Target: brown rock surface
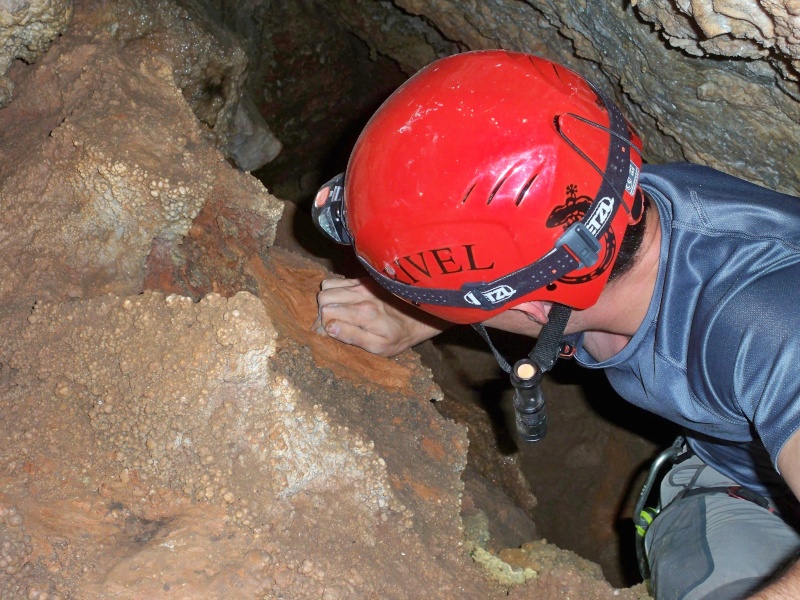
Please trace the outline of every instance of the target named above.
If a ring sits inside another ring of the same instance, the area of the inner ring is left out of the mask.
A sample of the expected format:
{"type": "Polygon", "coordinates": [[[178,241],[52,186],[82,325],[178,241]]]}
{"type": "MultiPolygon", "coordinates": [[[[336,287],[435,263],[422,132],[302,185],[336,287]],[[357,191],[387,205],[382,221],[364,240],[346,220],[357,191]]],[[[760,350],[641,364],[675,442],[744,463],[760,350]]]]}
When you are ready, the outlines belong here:
{"type": "MultiPolygon", "coordinates": [[[[9,76],[17,83],[14,102],[0,112],[0,251],[0,324],[5,338],[0,350],[0,453],[0,598],[337,598],[504,597],[509,588],[517,598],[562,598],[565,589],[600,598],[634,598],[633,591],[617,591],[566,554],[552,562],[530,558],[514,567],[465,541],[461,515],[467,447],[466,429],[440,416],[430,401],[442,396],[413,353],[385,360],[309,332],[316,313],[314,294],[325,272],[313,262],[270,247],[281,207],[256,180],[229,167],[175,84],[175,62],[152,53],[149,44],[122,44],[106,31],[92,32],[87,14],[34,65],[15,64],[9,76]],[[486,571],[502,574],[500,585],[486,571]]],[[[499,497],[479,479],[470,479],[470,503],[480,508],[479,496],[499,497]]],[[[503,502],[510,523],[531,524],[503,502]]],[[[495,541],[510,535],[494,529],[495,541]]],[[[100,24],[108,15],[91,13],[100,24]]]]}
{"type": "Polygon", "coordinates": [[[228,299],[212,294],[197,304],[187,298],[149,293],[122,299],[114,296],[61,304],[38,304],[32,313],[17,312],[2,322],[7,342],[2,353],[2,425],[11,442],[0,447],[7,528],[25,526],[5,581],[4,598],[35,588],[80,597],[102,596],[139,597],[166,586],[180,586],[185,597],[204,597],[205,586],[220,586],[218,597],[247,597],[265,591],[291,590],[296,597],[311,597],[327,588],[354,586],[341,578],[355,568],[358,589],[398,589],[398,597],[418,597],[401,582],[423,557],[430,562],[418,577],[419,589],[458,589],[457,573],[472,580],[478,598],[490,593],[477,568],[470,567],[460,546],[459,481],[466,443],[462,429],[442,421],[428,400],[432,384],[422,378],[413,384],[416,394],[369,393],[316,367],[304,347],[277,335],[262,303],[245,292],[228,299]],[[247,577],[235,573],[244,567],[253,572],[247,577]]]}
{"type": "Polygon", "coordinates": [[[181,239],[204,204],[216,195],[272,215],[274,223],[282,208],[257,181],[228,166],[222,155],[205,141],[203,131],[174,82],[172,66],[144,51],[121,52],[112,41],[89,40],[69,35],[58,40],[50,52],[34,66],[16,66],[11,75],[17,83],[17,101],[0,112],[0,248],[5,276],[0,279],[0,305],[31,305],[35,299],[76,298],[110,292],[127,295],[141,290],[146,259],[154,239],[170,244],[181,239]]]}
{"type": "MultiPolygon", "coordinates": [[[[291,309],[278,298],[263,304],[246,292],[227,299],[213,294],[196,304],[186,297],[149,292],[126,298],[107,296],[82,301],[38,304],[32,312],[19,311],[3,319],[6,342],[0,356],[0,425],[11,434],[0,450],[2,504],[11,556],[1,592],[9,597],[38,590],[67,597],[158,597],[174,588],[184,597],[244,598],[283,593],[294,597],[417,598],[422,596],[486,598],[502,595],[468,559],[459,514],[466,441],[464,429],[442,419],[428,400],[438,393],[408,354],[403,360],[413,373],[404,392],[383,389],[380,369],[371,371],[373,392],[364,386],[362,373],[340,378],[315,364],[307,346],[335,343],[321,337],[298,340],[272,325],[291,309]]],[[[535,577],[549,568],[543,558],[533,580],[516,591],[518,597],[548,598],[538,589],[549,580],[535,577]]],[[[598,598],[615,597],[609,585],[595,575],[590,578],[598,598]]],[[[582,574],[560,586],[588,588],[582,574]]],[[[357,365],[365,352],[351,348],[343,352],[357,365]]],[[[300,309],[301,323],[313,320],[314,314],[300,309]]],[[[369,356],[369,360],[388,365],[394,361],[369,356]]]]}
{"type": "Polygon", "coordinates": [[[229,141],[235,130],[234,120],[246,77],[247,58],[238,38],[218,23],[201,2],[190,0],[80,0],[76,3],[75,18],[72,28],[76,35],[114,40],[122,50],[161,57],[171,66],[175,83],[215,144],[227,154],[229,141]]]}

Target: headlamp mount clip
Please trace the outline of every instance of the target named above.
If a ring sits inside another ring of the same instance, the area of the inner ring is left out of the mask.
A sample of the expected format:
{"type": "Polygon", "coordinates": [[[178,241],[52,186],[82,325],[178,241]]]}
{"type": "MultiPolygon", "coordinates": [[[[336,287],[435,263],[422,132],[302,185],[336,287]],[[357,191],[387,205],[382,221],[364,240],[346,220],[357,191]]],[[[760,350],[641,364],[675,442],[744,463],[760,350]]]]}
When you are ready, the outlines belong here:
{"type": "Polygon", "coordinates": [[[596,239],[584,224],[580,222],[575,222],[566,229],[556,242],[555,247],[560,248],[564,246],[579,260],[579,268],[590,267],[597,263],[601,246],[600,242],[596,239]]]}

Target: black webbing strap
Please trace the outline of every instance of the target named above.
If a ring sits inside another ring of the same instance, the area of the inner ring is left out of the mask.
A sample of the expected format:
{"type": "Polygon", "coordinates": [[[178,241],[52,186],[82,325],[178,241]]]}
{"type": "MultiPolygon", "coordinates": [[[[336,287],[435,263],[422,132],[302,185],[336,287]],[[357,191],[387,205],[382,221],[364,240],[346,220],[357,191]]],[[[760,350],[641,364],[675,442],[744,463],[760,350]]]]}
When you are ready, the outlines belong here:
{"type": "Polygon", "coordinates": [[[502,355],[497,349],[493,343],[485,327],[480,323],[472,324],[473,329],[478,333],[487,344],[491,350],[498,364],[503,371],[507,373],[511,373],[511,365],[502,355]]]}
{"type": "Polygon", "coordinates": [[[538,365],[542,372],[547,372],[553,367],[560,355],[564,331],[572,311],[570,307],[560,304],[553,304],[548,315],[548,321],[543,328],[529,358],[538,365]]]}
{"type": "Polygon", "coordinates": [[[417,287],[392,279],[374,268],[357,254],[358,259],[373,278],[388,291],[414,303],[463,308],[473,308],[492,310],[500,307],[518,297],[523,296],[556,280],[581,266],[580,262],[573,257],[563,245],[552,250],[538,261],[519,270],[488,283],[467,283],[459,290],[439,288],[425,288],[417,287]]]}
{"type": "MultiPolygon", "coordinates": [[[[514,272],[487,283],[468,283],[458,290],[439,288],[420,288],[394,279],[376,269],[356,253],[359,260],[372,277],[388,291],[413,303],[462,308],[496,309],[557,280],[578,268],[594,265],[599,258],[600,239],[609,228],[620,205],[629,179],[631,164],[630,158],[631,144],[619,140],[630,140],[626,121],[618,108],[602,91],[594,89],[605,106],[609,117],[609,128],[594,124],[609,132],[608,156],[600,187],[592,203],[580,222],[573,223],[556,242],[555,247],[537,261],[514,272]]],[[[560,125],[556,123],[559,132],[573,148],[578,148],[560,130],[560,125]]],[[[392,268],[387,264],[383,268],[392,268]]]]}
{"type": "Polygon", "coordinates": [[[749,501],[771,512],[775,512],[775,510],[770,504],[769,499],[743,486],[734,485],[732,486],[717,486],[693,488],[681,492],[675,496],[674,501],[680,500],[696,496],[712,494],[723,494],[733,498],[745,500],[749,501]]]}
{"type": "MultiPolygon", "coordinates": [[[[559,357],[562,348],[563,334],[570,316],[572,309],[567,306],[559,304],[553,304],[548,316],[548,322],[544,325],[532,350],[528,356],[539,368],[542,373],[549,371],[554,365],[559,357]]],[[[512,368],[510,364],[495,347],[485,327],[480,322],[471,325],[475,330],[489,346],[499,366],[505,372],[510,374],[512,368]]]]}

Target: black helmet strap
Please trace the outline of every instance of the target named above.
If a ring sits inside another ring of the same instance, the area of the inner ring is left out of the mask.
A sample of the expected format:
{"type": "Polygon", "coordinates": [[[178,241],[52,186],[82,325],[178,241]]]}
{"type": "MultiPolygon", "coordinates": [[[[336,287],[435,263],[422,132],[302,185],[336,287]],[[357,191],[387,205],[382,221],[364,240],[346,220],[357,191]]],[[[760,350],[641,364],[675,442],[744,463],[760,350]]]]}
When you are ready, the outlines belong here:
{"type": "Polygon", "coordinates": [[[491,340],[483,324],[474,324],[473,327],[490,347],[499,365],[509,376],[515,391],[513,404],[516,412],[516,426],[520,441],[533,442],[541,440],[547,432],[547,414],[545,408],[545,399],[540,387],[543,374],[551,369],[561,355],[572,355],[574,348],[565,341],[564,332],[572,311],[570,307],[560,304],[552,304],[547,323],[543,327],[533,348],[527,358],[517,361],[512,367],[497,349],[491,340]]]}
{"type": "MultiPolygon", "coordinates": [[[[571,355],[572,348],[564,343],[564,332],[572,311],[570,307],[557,303],[552,305],[548,319],[528,356],[537,366],[542,373],[551,370],[560,356],[565,355],[571,355]]],[[[512,368],[510,363],[506,360],[493,343],[484,325],[479,322],[471,325],[490,348],[501,369],[507,373],[511,373],[512,368]]]]}

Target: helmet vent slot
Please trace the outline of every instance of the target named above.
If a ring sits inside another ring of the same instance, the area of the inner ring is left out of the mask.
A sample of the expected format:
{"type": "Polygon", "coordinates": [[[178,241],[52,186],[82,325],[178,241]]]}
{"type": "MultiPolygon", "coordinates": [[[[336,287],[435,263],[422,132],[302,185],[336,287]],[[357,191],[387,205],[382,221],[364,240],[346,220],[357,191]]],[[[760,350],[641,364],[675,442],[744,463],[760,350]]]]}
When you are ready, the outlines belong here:
{"type": "Polygon", "coordinates": [[[487,201],[487,205],[491,204],[495,196],[504,183],[505,183],[511,174],[512,173],[506,173],[497,183],[492,190],[489,196],[487,201]]]}
{"type": "Polygon", "coordinates": [[[515,201],[515,206],[519,206],[522,202],[525,196],[530,188],[537,179],[539,174],[536,173],[528,180],[520,191],[515,201]]]}
{"type": "Polygon", "coordinates": [[[554,64],[552,64],[552,67],[558,79],[563,83],[564,83],[561,77],[559,70],[558,65],[554,64]]]}
{"type": "Polygon", "coordinates": [[[472,184],[472,185],[464,196],[462,200],[462,204],[465,204],[467,200],[477,184],[477,182],[472,184]]]}

